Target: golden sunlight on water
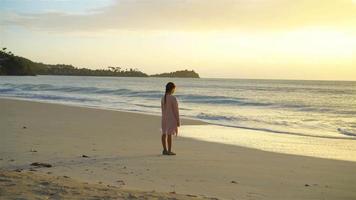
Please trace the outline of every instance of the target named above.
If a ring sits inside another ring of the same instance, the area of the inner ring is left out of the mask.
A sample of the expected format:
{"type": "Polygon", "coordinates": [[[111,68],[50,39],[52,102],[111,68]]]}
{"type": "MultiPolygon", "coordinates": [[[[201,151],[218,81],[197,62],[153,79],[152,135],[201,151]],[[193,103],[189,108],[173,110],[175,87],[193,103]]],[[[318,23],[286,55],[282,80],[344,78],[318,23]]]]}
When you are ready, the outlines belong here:
{"type": "Polygon", "coordinates": [[[195,125],[193,126],[182,126],[179,134],[184,137],[198,139],[198,140],[234,145],[251,148],[273,152],[307,156],[332,159],[351,161],[356,161],[356,139],[335,139],[315,137],[290,135],[284,134],[272,133],[261,131],[251,130],[213,125],[195,125]]]}

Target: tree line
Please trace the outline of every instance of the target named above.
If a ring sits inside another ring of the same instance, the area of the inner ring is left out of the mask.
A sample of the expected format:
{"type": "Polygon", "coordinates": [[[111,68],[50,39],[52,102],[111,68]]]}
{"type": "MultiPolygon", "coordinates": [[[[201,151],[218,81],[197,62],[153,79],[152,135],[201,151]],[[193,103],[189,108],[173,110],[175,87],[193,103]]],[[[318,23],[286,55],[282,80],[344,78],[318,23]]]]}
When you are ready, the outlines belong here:
{"type": "MultiPolygon", "coordinates": [[[[99,69],[77,68],[72,65],[60,64],[53,65],[41,63],[34,62],[26,58],[14,55],[12,52],[7,50],[7,48],[2,48],[0,51],[0,75],[61,75],[84,76],[106,76],[129,77],[149,77],[149,75],[141,71],[136,68],[128,68],[114,67],[110,66],[105,69],[99,69]]],[[[180,71],[151,75],[153,77],[180,77],[199,78],[199,75],[193,70],[182,70],[180,71]]]]}

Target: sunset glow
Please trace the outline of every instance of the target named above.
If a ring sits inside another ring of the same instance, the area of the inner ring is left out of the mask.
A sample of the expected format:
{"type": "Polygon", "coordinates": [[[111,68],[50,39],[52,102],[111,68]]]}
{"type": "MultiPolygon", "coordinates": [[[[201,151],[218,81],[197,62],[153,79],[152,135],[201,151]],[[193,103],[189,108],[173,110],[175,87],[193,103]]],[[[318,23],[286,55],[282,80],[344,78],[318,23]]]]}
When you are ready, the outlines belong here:
{"type": "Polygon", "coordinates": [[[248,0],[236,1],[230,0],[216,1],[212,0],[180,1],[154,0],[150,1],[108,0],[103,1],[95,0],[84,1],[80,0],[53,1],[17,0],[0,0],[0,45],[7,47],[17,54],[40,62],[72,64],[79,67],[100,68],[111,66],[119,66],[136,67],[148,73],[154,73],[187,68],[196,70],[204,77],[243,78],[310,79],[356,80],[356,8],[355,1],[345,0],[336,1],[326,0],[297,1],[287,0],[248,0]]]}

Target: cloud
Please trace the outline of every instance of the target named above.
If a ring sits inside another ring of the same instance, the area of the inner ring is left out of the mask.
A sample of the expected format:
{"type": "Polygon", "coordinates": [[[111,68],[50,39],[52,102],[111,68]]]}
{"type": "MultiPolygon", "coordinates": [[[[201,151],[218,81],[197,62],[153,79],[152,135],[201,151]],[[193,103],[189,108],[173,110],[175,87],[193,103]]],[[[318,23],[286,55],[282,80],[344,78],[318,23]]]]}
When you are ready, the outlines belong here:
{"type": "Polygon", "coordinates": [[[267,30],[291,28],[301,26],[311,26],[315,25],[324,26],[350,26],[356,22],[356,10],[351,1],[341,0],[339,1],[329,0],[221,0],[117,0],[113,5],[96,9],[80,15],[63,12],[50,12],[34,14],[19,13],[1,14],[0,24],[4,26],[13,25],[24,26],[33,29],[52,31],[63,31],[67,32],[84,31],[125,30],[169,30],[190,31],[209,30],[216,31],[228,29],[241,30],[267,30]]]}

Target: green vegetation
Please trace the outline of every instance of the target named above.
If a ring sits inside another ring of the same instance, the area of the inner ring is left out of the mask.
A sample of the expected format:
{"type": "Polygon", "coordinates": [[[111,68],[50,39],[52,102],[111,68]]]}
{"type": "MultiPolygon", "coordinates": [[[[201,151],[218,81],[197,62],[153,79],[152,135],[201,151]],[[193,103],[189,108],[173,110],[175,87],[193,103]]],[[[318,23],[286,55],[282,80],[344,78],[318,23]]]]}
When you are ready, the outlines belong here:
{"type": "Polygon", "coordinates": [[[36,69],[35,73],[39,75],[62,75],[83,76],[107,76],[128,77],[147,77],[148,75],[136,69],[131,69],[133,68],[122,70],[119,68],[108,67],[108,69],[98,69],[94,70],[85,68],[75,68],[74,66],[70,65],[59,64],[55,65],[50,65],[40,64],[43,66],[36,69]],[[121,70],[116,70],[119,69],[121,70]]]}
{"type": "MultiPolygon", "coordinates": [[[[150,77],[146,73],[142,72],[135,68],[124,69],[120,67],[110,67],[110,66],[106,69],[95,69],[95,70],[84,68],[77,68],[71,65],[60,64],[54,65],[32,62],[31,60],[18,56],[16,56],[5,48],[0,49],[0,75],[62,75],[85,76],[106,76],[129,77],[150,77]]],[[[179,71],[154,75],[151,76],[158,77],[184,77],[199,78],[199,75],[195,71],[182,70],[184,71],[179,71]]]]}
{"type": "Polygon", "coordinates": [[[33,62],[30,60],[22,57],[16,56],[12,53],[7,51],[4,47],[0,52],[0,75],[62,75],[85,76],[112,76],[135,77],[147,77],[148,75],[136,69],[122,69],[118,67],[108,67],[108,69],[99,69],[93,70],[85,68],[77,68],[71,65],[60,64],[54,65],[33,62]]]}
{"type": "Polygon", "coordinates": [[[182,70],[180,71],[172,72],[168,73],[164,73],[160,74],[150,75],[153,77],[172,77],[189,78],[200,78],[198,73],[197,73],[193,70],[189,71],[191,70],[182,70]]]}
{"type": "Polygon", "coordinates": [[[35,75],[35,74],[32,70],[32,63],[30,60],[16,56],[10,51],[5,51],[8,49],[4,48],[3,47],[0,51],[0,75],[35,75]]]}

